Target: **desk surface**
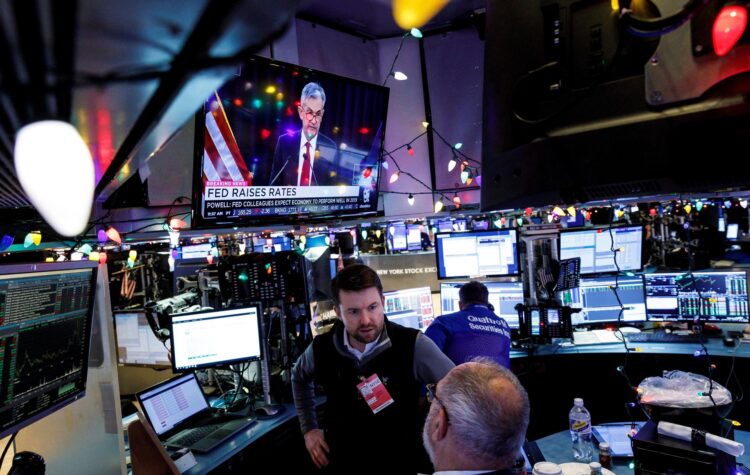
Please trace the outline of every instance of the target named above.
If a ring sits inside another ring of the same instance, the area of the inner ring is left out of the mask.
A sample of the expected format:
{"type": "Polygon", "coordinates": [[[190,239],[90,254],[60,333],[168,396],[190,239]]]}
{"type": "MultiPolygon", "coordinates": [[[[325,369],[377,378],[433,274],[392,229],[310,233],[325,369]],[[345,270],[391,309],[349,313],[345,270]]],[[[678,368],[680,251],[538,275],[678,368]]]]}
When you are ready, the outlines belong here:
{"type": "MultiPolygon", "coordinates": [[[[546,460],[555,463],[564,463],[574,461],[572,455],[571,441],[569,431],[565,430],[537,440],[536,442],[546,460]]],[[[748,454],[748,448],[750,448],[750,432],[735,430],[735,440],[744,444],[746,448],[744,455],[736,459],[738,463],[742,463],[747,466],[750,462],[750,454],[748,454]]],[[[615,458],[612,471],[619,475],[629,475],[635,472],[628,466],[633,458],[615,458]]],[[[598,449],[595,447],[594,459],[598,461],[598,449]]]]}
{"type": "MultiPolygon", "coordinates": [[[[559,354],[615,353],[625,353],[625,346],[621,343],[616,343],[585,345],[562,344],[558,345],[541,345],[535,348],[533,355],[538,356],[547,356],[559,354]]],[[[641,353],[674,354],[693,354],[698,347],[699,343],[660,343],[631,342],[627,343],[630,352],[641,353]]],[[[740,341],[737,346],[732,347],[724,346],[722,338],[711,338],[704,344],[711,356],[741,357],[750,358],[750,343],[740,341]]],[[[529,351],[514,349],[511,352],[511,358],[520,358],[529,356],[529,351]]]]}
{"type": "Polygon", "coordinates": [[[193,452],[198,463],[190,469],[184,473],[188,475],[193,475],[204,474],[218,467],[225,462],[229,460],[261,437],[269,433],[291,419],[295,419],[294,423],[296,424],[297,412],[292,404],[285,404],[282,412],[271,418],[259,419],[245,430],[237,434],[227,441],[206,454],[200,454],[193,452]]]}

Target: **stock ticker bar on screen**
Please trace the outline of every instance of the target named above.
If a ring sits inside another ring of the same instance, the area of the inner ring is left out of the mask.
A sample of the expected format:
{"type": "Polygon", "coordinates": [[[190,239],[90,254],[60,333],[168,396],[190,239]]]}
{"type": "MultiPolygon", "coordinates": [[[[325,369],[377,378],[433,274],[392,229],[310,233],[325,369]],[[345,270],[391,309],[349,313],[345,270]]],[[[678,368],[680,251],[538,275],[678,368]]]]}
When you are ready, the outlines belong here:
{"type": "Polygon", "coordinates": [[[309,214],[327,213],[345,211],[367,210],[371,208],[369,188],[360,188],[360,186],[315,186],[306,187],[284,186],[248,186],[243,182],[214,182],[206,182],[205,192],[204,217],[211,218],[274,215],[309,214]]]}

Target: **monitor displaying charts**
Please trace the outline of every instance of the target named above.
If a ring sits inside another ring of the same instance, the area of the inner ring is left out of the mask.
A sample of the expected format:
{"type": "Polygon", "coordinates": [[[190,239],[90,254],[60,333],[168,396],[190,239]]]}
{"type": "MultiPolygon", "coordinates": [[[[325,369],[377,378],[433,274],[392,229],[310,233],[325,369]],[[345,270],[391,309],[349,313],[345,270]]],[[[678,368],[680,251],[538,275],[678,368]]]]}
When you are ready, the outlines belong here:
{"type": "Polygon", "coordinates": [[[431,323],[434,318],[431,291],[429,287],[415,288],[384,292],[385,302],[385,312],[389,320],[404,326],[420,330],[424,330],[431,323]]]}
{"type": "Polygon", "coordinates": [[[622,271],[640,270],[642,266],[641,259],[643,226],[626,226],[617,228],[587,229],[561,232],[559,241],[560,251],[560,259],[581,258],[581,274],[589,274],[622,271]]]}
{"type": "Polygon", "coordinates": [[[500,230],[464,232],[439,233],[435,236],[438,278],[442,279],[481,276],[487,277],[517,275],[519,271],[517,256],[517,235],[515,229],[498,229],[500,230]]]}
{"type": "Polygon", "coordinates": [[[742,271],[722,272],[662,273],[646,274],[646,303],[649,320],[655,321],[676,320],[692,320],[699,318],[712,321],[731,322],[748,322],[748,312],[747,273],[742,271]]]}
{"type": "Polygon", "coordinates": [[[605,277],[581,278],[578,287],[561,292],[560,297],[563,305],[582,310],[577,313],[573,313],[571,319],[573,325],[587,325],[601,323],[646,321],[646,307],[643,276],[619,276],[616,280],[614,275],[605,277]]]}
{"type": "MultiPolygon", "coordinates": [[[[495,314],[506,320],[510,327],[516,329],[519,327],[518,318],[518,314],[515,308],[516,305],[524,302],[523,282],[500,282],[480,281],[487,287],[489,295],[488,297],[489,303],[493,306],[495,314]]],[[[441,314],[443,315],[459,311],[459,290],[467,281],[459,281],[455,282],[441,282],[441,314]]]]}

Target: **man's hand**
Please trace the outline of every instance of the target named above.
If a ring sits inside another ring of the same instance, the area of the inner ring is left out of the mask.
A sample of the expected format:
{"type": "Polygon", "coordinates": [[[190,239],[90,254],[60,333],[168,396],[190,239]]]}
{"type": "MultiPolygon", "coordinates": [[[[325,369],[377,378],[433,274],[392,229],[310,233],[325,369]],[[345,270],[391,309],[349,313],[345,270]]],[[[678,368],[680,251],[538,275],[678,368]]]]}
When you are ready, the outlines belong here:
{"type": "Polygon", "coordinates": [[[329,448],[325,440],[324,432],[319,429],[313,429],[304,434],[305,445],[311,457],[317,468],[321,468],[327,466],[329,462],[327,456],[329,448]]]}

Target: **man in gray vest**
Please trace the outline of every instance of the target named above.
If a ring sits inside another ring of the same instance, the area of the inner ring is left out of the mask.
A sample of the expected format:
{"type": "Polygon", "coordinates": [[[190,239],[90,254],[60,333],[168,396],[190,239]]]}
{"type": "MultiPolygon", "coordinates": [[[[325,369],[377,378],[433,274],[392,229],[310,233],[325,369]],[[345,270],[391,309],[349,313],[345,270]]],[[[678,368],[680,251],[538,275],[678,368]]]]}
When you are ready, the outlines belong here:
{"type": "Polygon", "coordinates": [[[454,365],[432,342],[418,331],[389,322],[385,317],[382,285],[376,272],[365,265],[351,265],[340,271],[332,282],[332,291],[339,320],[328,333],[318,336],[297,361],[292,372],[292,389],[306,447],[315,465],[320,468],[327,465],[332,473],[417,473],[422,453],[420,440],[421,427],[418,407],[421,385],[438,382],[454,365]],[[325,432],[319,427],[315,412],[314,385],[321,386],[327,399],[325,409],[325,432]]]}

